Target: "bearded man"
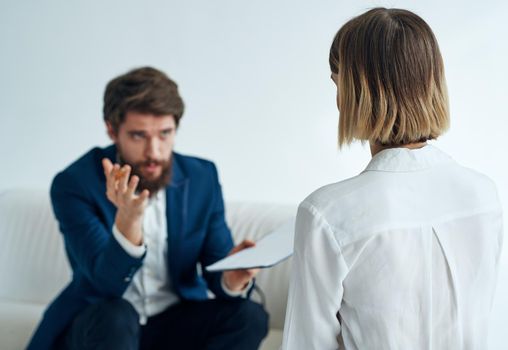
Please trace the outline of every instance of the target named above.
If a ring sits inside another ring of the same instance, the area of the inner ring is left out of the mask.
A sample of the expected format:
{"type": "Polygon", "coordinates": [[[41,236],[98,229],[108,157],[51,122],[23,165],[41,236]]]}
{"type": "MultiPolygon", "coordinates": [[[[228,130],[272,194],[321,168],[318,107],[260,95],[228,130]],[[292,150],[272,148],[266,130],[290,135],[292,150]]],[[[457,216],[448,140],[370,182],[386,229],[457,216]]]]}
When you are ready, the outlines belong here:
{"type": "Polygon", "coordinates": [[[235,247],[224,217],[223,199],[216,169],[212,162],[175,153],[173,149],[175,134],[185,108],[176,84],[161,71],[148,67],[133,70],[110,81],[104,95],[104,119],[108,133],[114,144],[105,148],[94,148],[57,175],[51,185],[51,198],[54,211],[64,238],[67,255],[73,271],[72,281],[49,306],[29,345],[29,349],[246,349],[257,349],[267,332],[267,314],[260,305],[249,300],[257,270],[243,270],[211,273],[198,267],[209,265],[231,253],[252,246],[254,242],[246,241],[235,247]],[[210,291],[216,296],[210,299],[210,291]]]}

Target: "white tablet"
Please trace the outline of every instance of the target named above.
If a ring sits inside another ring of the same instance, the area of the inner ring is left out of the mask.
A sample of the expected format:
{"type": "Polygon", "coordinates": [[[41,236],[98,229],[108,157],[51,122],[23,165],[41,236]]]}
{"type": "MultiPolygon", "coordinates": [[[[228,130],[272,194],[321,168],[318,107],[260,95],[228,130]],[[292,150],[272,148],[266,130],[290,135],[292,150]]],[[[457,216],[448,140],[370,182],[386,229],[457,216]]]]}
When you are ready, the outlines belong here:
{"type": "Polygon", "coordinates": [[[295,221],[296,220],[292,219],[287,222],[278,228],[257,241],[254,247],[245,249],[216,262],[206,267],[206,270],[211,272],[231,270],[258,268],[267,268],[275,265],[290,257],[293,252],[294,231],[295,221]]]}

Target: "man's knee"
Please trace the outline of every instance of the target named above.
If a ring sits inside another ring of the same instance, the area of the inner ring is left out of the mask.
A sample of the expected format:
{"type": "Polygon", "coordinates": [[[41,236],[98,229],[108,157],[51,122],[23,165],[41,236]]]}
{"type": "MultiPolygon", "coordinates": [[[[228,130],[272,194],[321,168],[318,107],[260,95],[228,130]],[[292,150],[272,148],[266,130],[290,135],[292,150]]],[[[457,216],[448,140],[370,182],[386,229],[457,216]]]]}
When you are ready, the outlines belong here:
{"type": "Polygon", "coordinates": [[[94,313],[92,317],[96,321],[95,326],[106,329],[113,334],[123,334],[127,331],[138,334],[139,325],[139,316],[131,304],[127,301],[123,299],[112,299],[102,303],[95,304],[94,313]]]}
{"type": "Polygon", "coordinates": [[[114,299],[97,303],[89,306],[81,313],[77,316],[72,325],[66,341],[67,347],[73,349],[129,349],[137,347],[140,329],[139,324],[139,316],[130,303],[122,299],[114,299]]]}
{"type": "Polygon", "coordinates": [[[237,307],[238,307],[236,322],[245,326],[245,328],[249,333],[254,334],[258,337],[264,338],[268,332],[268,325],[269,317],[267,313],[260,304],[254,302],[249,300],[246,300],[239,303],[237,307]]]}

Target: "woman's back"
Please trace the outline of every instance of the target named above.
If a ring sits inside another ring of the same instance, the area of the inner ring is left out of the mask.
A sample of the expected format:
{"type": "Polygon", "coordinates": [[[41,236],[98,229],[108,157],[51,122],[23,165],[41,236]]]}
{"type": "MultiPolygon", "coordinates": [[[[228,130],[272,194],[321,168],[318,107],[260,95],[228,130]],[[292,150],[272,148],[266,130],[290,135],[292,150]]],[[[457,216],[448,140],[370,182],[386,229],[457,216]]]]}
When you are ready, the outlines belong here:
{"type": "Polygon", "coordinates": [[[369,143],[373,157],[366,170],[354,178],[324,187],[314,192],[300,204],[296,222],[295,249],[283,344],[283,350],[320,350],[335,349],[342,343],[346,349],[424,349],[461,350],[486,348],[488,321],[495,285],[502,240],[502,214],[495,187],[487,177],[460,166],[428,142],[441,136],[449,128],[449,110],[444,65],[436,38],[428,24],[415,13],[401,9],[374,8],[346,22],[335,35],[329,53],[330,75],[337,88],[337,106],[340,112],[338,134],[339,146],[358,140],[369,143]]]}
{"type": "Polygon", "coordinates": [[[501,209],[495,187],[488,178],[459,165],[435,147],[427,146],[416,150],[401,148],[387,149],[375,155],[366,170],[354,178],[324,187],[311,194],[299,207],[295,245],[295,271],[304,271],[293,276],[284,344],[287,349],[332,349],[337,347],[336,337],[348,349],[486,349],[487,322],[493,297],[502,235],[501,209]],[[297,334],[313,334],[304,339],[297,334]]]}

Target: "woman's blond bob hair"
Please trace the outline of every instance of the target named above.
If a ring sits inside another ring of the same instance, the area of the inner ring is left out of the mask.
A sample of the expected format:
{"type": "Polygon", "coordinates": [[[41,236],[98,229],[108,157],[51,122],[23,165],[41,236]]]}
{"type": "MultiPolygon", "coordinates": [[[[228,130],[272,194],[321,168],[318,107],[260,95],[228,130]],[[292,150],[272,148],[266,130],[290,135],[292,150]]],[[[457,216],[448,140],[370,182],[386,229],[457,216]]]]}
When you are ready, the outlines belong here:
{"type": "Polygon", "coordinates": [[[383,145],[403,145],[438,138],[449,126],[449,113],[447,92],[442,59],[436,39],[431,29],[423,19],[410,11],[398,9],[375,8],[347,22],[336,34],[330,49],[329,60],[332,73],[336,74],[337,90],[337,103],[340,113],[338,141],[340,146],[351,143],[355,139],[383,145]]]}

